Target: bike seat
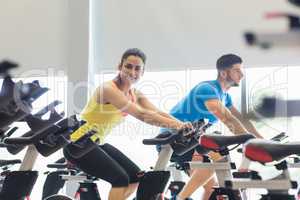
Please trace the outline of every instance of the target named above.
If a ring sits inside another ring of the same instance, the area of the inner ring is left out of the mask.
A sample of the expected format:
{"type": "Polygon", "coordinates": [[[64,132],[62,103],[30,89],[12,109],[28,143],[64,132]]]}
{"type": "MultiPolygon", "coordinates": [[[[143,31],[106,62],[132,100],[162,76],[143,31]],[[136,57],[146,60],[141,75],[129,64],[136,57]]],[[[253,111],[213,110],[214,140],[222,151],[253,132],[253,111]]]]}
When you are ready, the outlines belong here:
{"type": "Polygon", "coordinates": [[[230,136],[225,136],[217,134],[205,134],[200,137],[200,145],[206,148],[214,151],[218,151],[227,147],[228,146],[233,145],[242,144],[251,139],[256,138],[251,134],[246,134],[230,136]]]}
{"type": "Polygon", "coordinates": [[[8,165],[18,164],[22,162],[20,161],[22,160],[16,159],[12,160],[0,160],[0,167],[2,167],[8,165]]]}
{"type": "Polygon", "coordinates": [[[300,142],[295,142],[282,144],[278,142],[271,141],[262,139],[256,139],[248,142],[245,147],[244,152],[245,152],[245,156],[251,160],[256,161],[261,163],[265,163],[282,160],[283,159],[288,156],[295,154],[300,154],[300,142]]]}

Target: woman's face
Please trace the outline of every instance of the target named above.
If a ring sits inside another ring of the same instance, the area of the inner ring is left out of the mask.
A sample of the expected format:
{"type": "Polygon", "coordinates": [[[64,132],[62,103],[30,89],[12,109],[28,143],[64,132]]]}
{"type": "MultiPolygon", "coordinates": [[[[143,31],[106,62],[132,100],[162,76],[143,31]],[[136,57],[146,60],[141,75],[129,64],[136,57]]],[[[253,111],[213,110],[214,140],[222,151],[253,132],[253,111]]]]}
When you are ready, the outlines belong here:
{"type": "Polygon", "coordinates": [[[120,77],[122,81],[129,82],[130,84],[134,84],[135,83],[140,79],[144,72],[144,65],[143,61],[140,57],[132,55],[123,60],[122,64],[120,64],[119,69],[120,73],[120,77]]]}

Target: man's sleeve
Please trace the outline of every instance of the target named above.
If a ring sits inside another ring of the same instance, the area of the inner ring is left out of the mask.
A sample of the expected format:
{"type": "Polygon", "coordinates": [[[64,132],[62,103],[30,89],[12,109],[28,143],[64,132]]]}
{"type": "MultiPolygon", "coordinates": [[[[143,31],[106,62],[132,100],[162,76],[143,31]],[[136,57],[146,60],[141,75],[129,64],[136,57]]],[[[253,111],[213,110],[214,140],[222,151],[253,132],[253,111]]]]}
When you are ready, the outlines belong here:
{"type": "Polygon", "coordinates": [[[199,99],[200,99],[204,102],[208,100],[215,99],[219,99],[217,91],[211,84],[205,83],[203,84],[202,84],[198,86],[197,86],[195,94],[196,94],[196,98],[199,99]]]}
{"type": "Polygon", "coordinates": [[[226,101],[225,105],[227,108],[231,108],[233,105],[232,99],[230,95],[228,93],[226,97],[226,101]]]}

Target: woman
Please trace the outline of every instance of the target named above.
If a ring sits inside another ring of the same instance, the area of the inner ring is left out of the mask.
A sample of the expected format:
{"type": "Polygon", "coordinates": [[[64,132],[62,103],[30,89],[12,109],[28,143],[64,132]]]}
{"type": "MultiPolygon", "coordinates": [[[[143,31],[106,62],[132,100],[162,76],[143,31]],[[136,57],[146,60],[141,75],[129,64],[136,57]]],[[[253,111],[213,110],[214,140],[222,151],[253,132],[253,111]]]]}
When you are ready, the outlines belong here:
{"type": "Polygon", "coordinates": [[[160,111],[140,92],[132,87],[140,78],[143,74],[146,60],[145,54],[139,49],[133,48],[126,51],[122,56],[121,61],[118,67],[119,72],[117,76],[112,80],[104,83],[98,87],[89,101],[82,113],[82,118],[88,122],[71,135],[71,140],[76,141],[91,129],[96,129],[97,133],[91,137],[92,140],[101,144],[99,147],[94,149],[78,159],[74,158],[69,150],[69,145],[65,148],[64,153],[66,158],[80,167],[84,172],[107,181],[111,183],[112,187],[109,193],[109,200],[123,200],[130,196],[136,190],[138,183],[138,179],[137,175],[140,170],[134,163],[115,147],[107,143],[103,144],[105,136],[109,133],[111,129],[121,121],[128,114],[133,116],[138,119],[147,123],[153,125],[178,129],[186,127],[191,128],[191,124],[182,122],[174,118],[168,114],[160,111]]]}

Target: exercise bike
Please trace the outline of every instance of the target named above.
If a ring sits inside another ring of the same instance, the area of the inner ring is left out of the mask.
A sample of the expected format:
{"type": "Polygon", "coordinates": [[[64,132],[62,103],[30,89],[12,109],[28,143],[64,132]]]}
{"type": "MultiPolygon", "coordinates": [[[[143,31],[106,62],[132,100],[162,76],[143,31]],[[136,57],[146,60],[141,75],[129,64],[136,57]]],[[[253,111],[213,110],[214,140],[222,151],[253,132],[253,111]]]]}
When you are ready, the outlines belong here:
{"type": "MultiPolygon", "coordinates": [[[[140,176],[140,180],[136,195],[135,200],[147,200],[168,199],[164,197],[164,191],[169,180],[170,173],[167,169],[167,165],[170,159],[173,152],[177,153],[181,155],[194,148],[198,145],[198,140],[200,136],[211,124],[206,124],[204,120],[202,120],[197,122],[193,123],[194,130],[182,130],[171,132],[161,134],[154,138],[150,139],[144,139],[142,144],[149,145],[162,145],[162,149],[159,155],[157,162],[152,171],[145,172],[141,172],[140,176]]],[[[83,183],[87,180],[86,176],[81,177],[76,174],[74,175],[60,175],[61,179],[69,181],[76,181],[83,183]]],[[[72,198],[61,195],[53,195],[45,199],[48,200],[57,200],[59,196],[59,198],[66,198],[64,199],[69,200],[72,198]]],[[[80,195],[79,200],[100,200],[100,197],[94,193],[94,197],[86,198],[80,195]]]]}
{"type": "Polygon", "coordinates": [[[278,161],[274,165],[277,170],[282,172],[277,176],[269,180],[262,180],[259,175],[255,177],[251,176],[244,180],[232,180],[226,182],[226,187],[230,189],[246,188],[263,188],[267,190],[267,194],[261,196],[260,200],[279,200],[283,199],[288,200],[294,200],[298,199],[298,193],[292,194],[288,193],[290,189],[297,189],[298,183],[292,180],[288,168],[300,168],[299,159],[294,160],[297,162],[288,163],[285,159],[289,156],[294,155],[299,155],[300,149],[300,142],[291,142],[283,144],[278,142],[270,141],[259,139],[249,141],[244,148],[244,156],[248,159],[265,165],[278,161]]]}

